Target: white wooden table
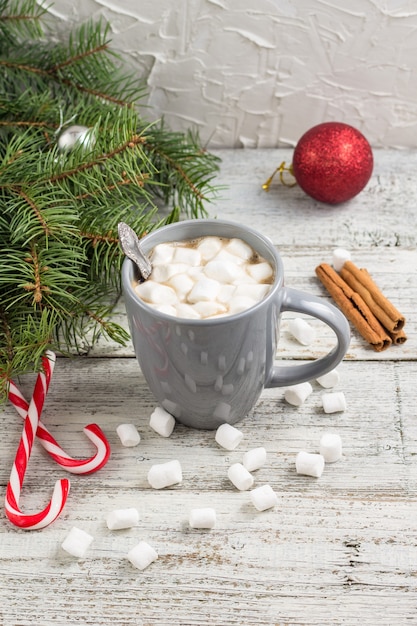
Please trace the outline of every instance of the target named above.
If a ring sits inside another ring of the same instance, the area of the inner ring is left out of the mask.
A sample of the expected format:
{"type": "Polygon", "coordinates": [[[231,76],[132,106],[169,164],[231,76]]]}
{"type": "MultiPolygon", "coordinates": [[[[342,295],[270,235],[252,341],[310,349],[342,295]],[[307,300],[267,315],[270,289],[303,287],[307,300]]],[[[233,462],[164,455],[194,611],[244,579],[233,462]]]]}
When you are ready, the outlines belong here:
{"type": "MultiPolygon", "coordinates": [[[[253,413],[238,425],[246,437],[238,449],[229,453],[214,443],[214,433],[177,426],[169,440],[157,436],[147,424],[155,404],[131,350],[103,342],[85,357],[58,360],[43,419],[64,448],[76,456],[91,452],[81,427],[95,421],[104,429],[112,446],[112,458],[98,474],[71,478],[71,494],[62,516],[44,531],[19,531],[0,515],[0,624],[7,626],[93,626],[312,625],[386,625],[417,624],[417,362],[416,284],[417,184],[417,153],[375,151],[375,169],[367,189],[349,203],[336,207],[319,205],[297,188],[285,188],[275,181],[268,194],[261,189],[262,183],[282,160],[291,163],[292,150],[269,151],[221,151],[222,165],[218,183],[227,186],[209,214],[249,224],[271,237],[283,256],[287,284],[328,298],[313,269],[322,261],[330,262],[334,247],[349,248],[355,263],[368,269],[384,292],[407,317],[407,342],[381,353],[373,352],[353,330],[350,349],[339,368],[341,379],[338,389],[347,395],[347,411],[331,415],[323,414],[320,397],[323,391],[316,382],[313,393],[300,409],[284,403],[284,389],[265,390],[253,413]],[[238,492],[226,478],[227,468],[249,448],[264,445],[268,450],[267,464],[256,473],[256,485],[270,483],[280,498],[275,509],[258,513],[250,503],[248,492],[238,492]],[[296,475],[294,461],[298,450],[317,451],[319,439],[328,430],[342,435],[344,459],[327,467],[320,480],[296,475]],[[183,484],[160,491],[150,489],[146,477],[150,465],[176,458],[183,463],[183,484]],[[71,558],[59,547],[73,525],[95,536],[84,559],[71,558]],[[124,531],[110,532],[104,518],[111,509],[137,507],[140,513],[139,527],[124,531]],[[159,559],[142,572],[132,567],[125,555],[142,538],[158,549],[159,559]],[[217,526],[211,531],[191,531],[187,522],[190,508],[212,505],[217,511],[217,526]],[[123,448],[115,431],[122,422],[133,422],[141,433],[142,441],[136,448],[123,448]]],[[[54,482],[63,474],[36,444],[20,501],[25,512],[40,510],[49,500],[54,482]]],[[[0,482],[4,493],[23,424],[9,404],[0,414],[1,435],[0,482]]],[[[287,332],[288,318],[284,318],[278,358],[303,360],[323,355],[332,344],[332,334],[317,323],[318,341],[307,349],[297,344],[287,332]]],[[[19,382],[29,395],[34,381],[30,375],[19,382]]],[[[125,322],[122,302],[118,319],[125,322]]]]}

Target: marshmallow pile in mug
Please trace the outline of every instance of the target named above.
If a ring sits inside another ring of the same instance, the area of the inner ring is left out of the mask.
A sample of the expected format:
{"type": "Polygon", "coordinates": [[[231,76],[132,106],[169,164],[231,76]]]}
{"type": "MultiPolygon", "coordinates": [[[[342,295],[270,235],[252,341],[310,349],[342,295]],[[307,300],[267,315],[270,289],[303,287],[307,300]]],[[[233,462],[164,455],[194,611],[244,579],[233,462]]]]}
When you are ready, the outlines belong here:
{"type": "Polygon", "coordinates": [[[144,282],[135,284],[135,291],[137,295],[155,309],[172,316],[191,319],[203,319],[235,314],[251,307],[264,298],[270,289],[274,273],[271,265],[245,242],[237,238],[224,238],[213,236],[209,236],[191,240],[163,243],[155,246],[150,255],[153,269],[149,279],[144,282]]]}

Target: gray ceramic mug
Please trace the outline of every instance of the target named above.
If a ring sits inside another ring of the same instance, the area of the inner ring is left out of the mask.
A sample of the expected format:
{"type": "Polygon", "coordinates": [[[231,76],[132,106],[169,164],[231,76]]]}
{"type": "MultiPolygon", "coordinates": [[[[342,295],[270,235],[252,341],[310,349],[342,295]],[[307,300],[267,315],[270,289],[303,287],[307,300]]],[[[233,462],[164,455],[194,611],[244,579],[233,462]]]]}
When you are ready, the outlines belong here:
{"type": "Polygon", "coordinates": [[[314,296],[285,286],[282,260],[270,240],[249,227],[223,220],[204,219],[179,222],[163,227],[148,234],[141,241],[144,252],[148,254],[157,244],[209,236],[242,239],[273,265],[275,278],[270,290],[264,299],[249,309],[234,315],[203,320],[177,318],[154,310],[134,293],[133,282],[137,277],[134,264],[128,259],[123,262],[122,283],[129,326],[135,352],[142,372],[157,401],[180,422],[188,426],[203,429],[215,429],[224,422],[233,424],[245,417],[254,406],[264,388],[288,386],[316,378],[330,371],[343,359],[350,341],[349,326],[345,317],[337,308],[314,296]],[[280,316],[285,311],[304,313],[320,319],[333,329],[338,343],[327,355],[306,364],[274,366],[274,362],[279,334],[280,316]]]}

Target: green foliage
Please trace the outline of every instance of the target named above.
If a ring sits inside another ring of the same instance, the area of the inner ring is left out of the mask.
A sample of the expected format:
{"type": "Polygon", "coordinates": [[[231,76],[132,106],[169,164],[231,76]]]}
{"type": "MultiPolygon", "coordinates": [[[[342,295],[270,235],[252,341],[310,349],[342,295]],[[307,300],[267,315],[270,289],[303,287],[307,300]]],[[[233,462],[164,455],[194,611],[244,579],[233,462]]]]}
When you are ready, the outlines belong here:
{"type": "Polygon", "coordinates": [[[140,114],[140,101],[144,94],[144,83],[124,70],[122,61],[109,47],[107,24],[89,22],[73,31],[65,41],[57,41],[56,33],[46,31],[41,21],[45,10],[33,0],[0,0],[0,378],[3,395],[10,377],[39,368],[45,348],[65,352],[88,349],[101,333],[123,344],[127,337],[126,332],[111,320],[112,307],[120,294],[120,270],[123,257],[118,241],[117,226],[120,221],[128,223],[139,236],[166,223],[179,220],[181,216],[205,217],[205,205],[216,195],[213,182],[218,166],[217,158],[202,149],[196,134],[171,132],[162,122],[151,124],[140,114]],[[90,128],[87,139],[68,150],[58,147],[59,136],[75,123],[90,128]]]}

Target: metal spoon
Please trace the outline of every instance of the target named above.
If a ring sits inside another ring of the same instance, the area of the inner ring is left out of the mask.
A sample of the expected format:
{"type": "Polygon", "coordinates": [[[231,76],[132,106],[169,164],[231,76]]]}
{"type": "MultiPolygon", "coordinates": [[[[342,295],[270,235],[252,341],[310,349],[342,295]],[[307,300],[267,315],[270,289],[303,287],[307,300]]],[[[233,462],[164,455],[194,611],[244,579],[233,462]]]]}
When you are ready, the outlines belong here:
{"type": "Polygon", "coordinates": [[[150,260],[144,253],[141,248],[139,239],[133,229],[125,223],[121,222],[118,225],[119,238],[122,249],[126,256],[132,260],[136,264],[143,279],[145,280],[151,275],[152,267],[150,260]]]}

